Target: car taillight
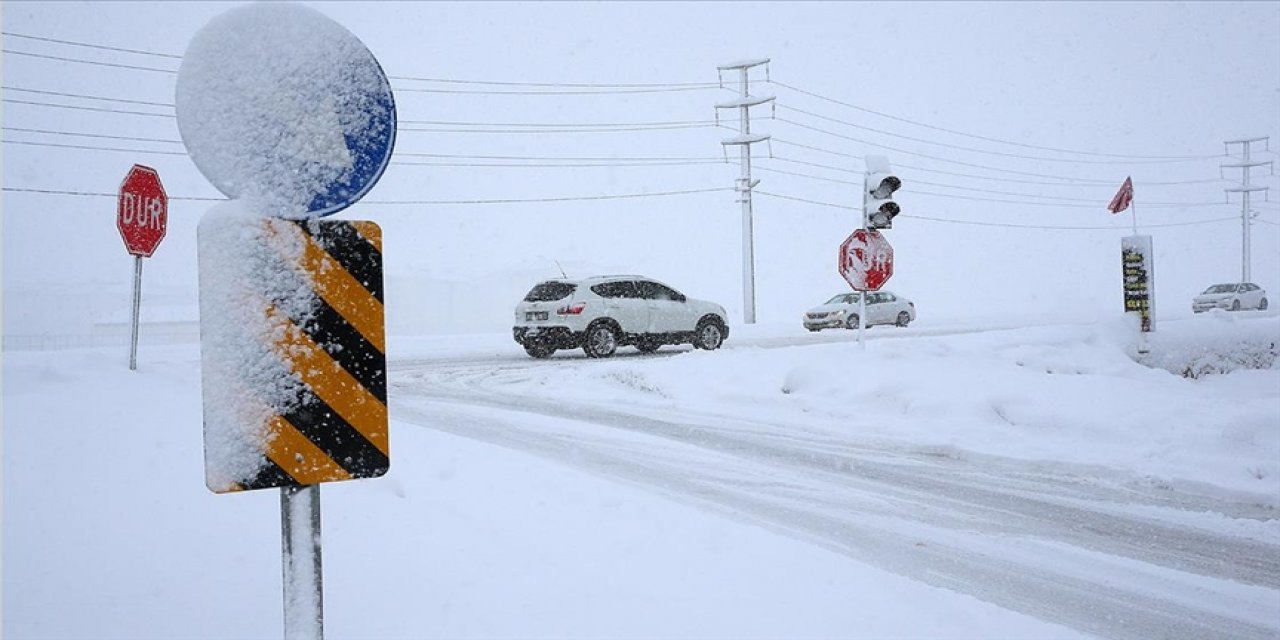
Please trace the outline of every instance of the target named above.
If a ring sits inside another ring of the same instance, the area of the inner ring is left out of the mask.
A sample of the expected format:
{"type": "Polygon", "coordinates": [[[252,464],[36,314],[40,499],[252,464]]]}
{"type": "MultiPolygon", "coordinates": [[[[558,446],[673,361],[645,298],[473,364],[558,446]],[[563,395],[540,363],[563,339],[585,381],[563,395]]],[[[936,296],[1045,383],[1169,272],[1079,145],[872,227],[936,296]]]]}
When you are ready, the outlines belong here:
{"type": "Polygon", "coordinates": [[[586,309],[586,302],[577,302],[570,305],[563,306],[558,309],[556,313],[559,315],[579,315],[586,309]]]}

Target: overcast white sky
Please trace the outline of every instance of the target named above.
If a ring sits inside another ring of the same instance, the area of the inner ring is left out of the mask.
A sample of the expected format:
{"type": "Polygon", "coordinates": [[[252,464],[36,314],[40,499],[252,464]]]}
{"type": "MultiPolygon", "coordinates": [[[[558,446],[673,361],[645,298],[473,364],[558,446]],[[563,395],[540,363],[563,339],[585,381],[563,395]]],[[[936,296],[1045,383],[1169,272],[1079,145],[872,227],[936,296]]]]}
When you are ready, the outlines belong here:
{"type": "MultiPolygon", "coordinates": [[[[306,3],[348,27],[379,57],[397,92],[401,128],[395,162],[366,200],[343,216],[377,221],[384,227],[390,328],[400,332],[503,330],[515,299],[538,278],[557,275],[556,260],[574,276],[599,271],[646,272],[694,295],[722,302],[741,321],[740,207],[728,191],[633,199],[503,204],[457,204],[461,201],[596,196],[728,188],[738,173],[737,164],[707,163],[646,167],[444,166],[440,164],[568,164],[558,158],[667,158],[674,162],[723,158],[719,141],[735,132],[706,125],[732,93],[715,88],[667,87],[662,92],[563,95],[575,88],[492,83],[607,84],[716,82],[716,65],[745,58],[770,57],[769,79],[753,73],[753,94],[777,96],[777,110],[757,109],[752,130],[774,134],[772,149],[757,145],[756,245],[759,319],[784,322],[846,287],[835,271],[835,247],[858,223],[854,205],[865,154],[887,154],[903,180],[902,213],[890,235],[898,259],[890,288],[917,300],[922,319],[988,313],[992,287],[1012,313],[1110,314],[1120,312],[1119,238],[1129,232],[1130,213],[1112,217],[1104,207],[1126,175],[1134,176],[1139,224],[1207,223],[1141,229],[1155,238],[1157,313],[1186,314],[1190,296],[1211,283],[1240,277],[1239,196],[1226,205],[1224,190],[1241,172],[1223,169],[1226,139],[1278,135],[1280,108],[1280,2],[1161,3],[364,3],[306,3]],[[564,128],[515,125],[609,123],[606,133],[563,133],[564,128]],[[694,123],[686,128],[617,131],[652,122],[694,123]]],[[[114,198],[14,192],[14,188],[113,194],[134,162],[157,167],[171,197],[169,236],[144,269],[145,316],[195,319],[195,224],[201,216],[217,193],[182,154],[171,106],[179,56],[198,28],[236,3],[8,2],[4,2],[4,277],[6,334],[83,332],[90,323],[127,318],[132,265],[114,228],[114,198]],[[147,51],[145,55],[32,38],[147,51]]],[[[1280,292],[1280,193],[1272,193],[1253,228],[1253,280],[1280,292]]],[[[1253,182],[1280,188],[1269,168],[1260,167],[1253,182]]]]}

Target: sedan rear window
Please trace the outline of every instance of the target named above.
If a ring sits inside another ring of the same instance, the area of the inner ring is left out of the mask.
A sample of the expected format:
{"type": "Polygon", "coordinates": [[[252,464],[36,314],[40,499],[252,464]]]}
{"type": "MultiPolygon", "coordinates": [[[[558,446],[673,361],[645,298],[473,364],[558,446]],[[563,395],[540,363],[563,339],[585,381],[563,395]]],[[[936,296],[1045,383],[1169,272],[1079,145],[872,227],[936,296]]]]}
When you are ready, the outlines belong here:
{"type": "Polygon", "coordinates": [[[568,283],[558,282],[542,282],[532,288],[523,300],[527,302],[552,301],[566,298],[573,294],[576,289],[576,285],[568,283]]]}

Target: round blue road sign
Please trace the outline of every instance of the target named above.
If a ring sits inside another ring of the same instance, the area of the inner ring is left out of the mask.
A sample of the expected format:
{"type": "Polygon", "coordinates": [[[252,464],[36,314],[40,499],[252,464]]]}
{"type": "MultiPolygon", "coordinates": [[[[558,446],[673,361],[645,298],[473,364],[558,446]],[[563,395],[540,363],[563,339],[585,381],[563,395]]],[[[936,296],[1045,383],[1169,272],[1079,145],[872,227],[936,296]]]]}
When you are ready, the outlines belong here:
{"type": "Polygon", "coordinates": [[[372,53],[347,29],[315,10],[293,3],[262,2],[239,7],[218,16],[195,35],[179,69],[175,102],[180,133],[192,161],[219,191],[267,215],[296,219],[327,216],[347,208],[369,192],[389,163],[396,138],[396,107],[389,81],[372,53]]]}

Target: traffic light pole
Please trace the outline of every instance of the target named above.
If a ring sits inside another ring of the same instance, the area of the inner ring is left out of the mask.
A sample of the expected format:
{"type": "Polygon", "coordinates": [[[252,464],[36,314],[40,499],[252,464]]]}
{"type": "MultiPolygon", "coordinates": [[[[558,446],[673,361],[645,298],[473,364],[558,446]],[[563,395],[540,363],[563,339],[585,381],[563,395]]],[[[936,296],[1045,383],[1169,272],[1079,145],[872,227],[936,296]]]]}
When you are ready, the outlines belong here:
{"type": "MultiPolygon", "coordinates": [[[[866,299],[868,292],[864,290],[859,292],[859,318],[858,341],[860,349],[865,351],[866,347],[864,336],[866,327],[866,299]]],[[[866,230],[868,226],[867,204],[869,192],[864,178],[864,188],[862,189],[863,203],[861,208],[862,214],[862,223],[859,229],[866,230]]],[[[869,173],[865,174],[869,177],[869,173]]]]}

